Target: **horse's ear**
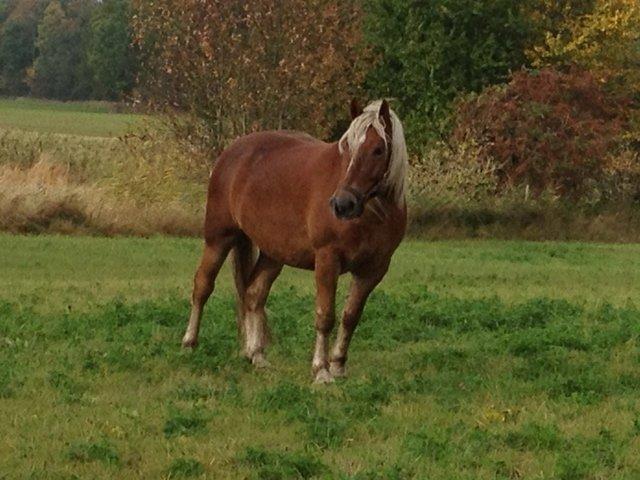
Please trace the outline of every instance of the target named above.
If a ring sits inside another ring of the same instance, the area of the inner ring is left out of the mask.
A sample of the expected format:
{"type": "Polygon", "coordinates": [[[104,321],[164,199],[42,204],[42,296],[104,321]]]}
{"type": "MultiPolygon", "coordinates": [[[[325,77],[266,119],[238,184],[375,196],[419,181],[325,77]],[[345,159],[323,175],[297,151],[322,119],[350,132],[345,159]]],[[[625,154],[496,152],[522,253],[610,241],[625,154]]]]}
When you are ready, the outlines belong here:
{"type": "Polygon", "coordinates": [[[363,111],[357,99],[353,98],[351,101],[350,105],[350,109],[351,119],[353,120],[359,116],[363,113],[363,111]]]}
{"type": "Polygon", "coordinates": [[[384,99],[381,104],[379,112],[379,116],[382,118],[384,125],[386,134],[390,139],[392,135],[392,124],[391,119],[390,108],[388,103],[386,99],[384,99]]]}

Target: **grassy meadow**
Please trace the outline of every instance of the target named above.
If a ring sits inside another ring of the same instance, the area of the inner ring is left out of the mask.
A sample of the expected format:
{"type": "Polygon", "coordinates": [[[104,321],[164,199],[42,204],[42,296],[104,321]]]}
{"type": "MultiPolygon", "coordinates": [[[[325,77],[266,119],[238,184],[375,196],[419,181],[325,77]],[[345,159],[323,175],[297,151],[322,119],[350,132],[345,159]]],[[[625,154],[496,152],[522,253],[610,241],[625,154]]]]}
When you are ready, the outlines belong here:
{"type": "Polygon", "coordinates": [[[10,99],[0,99],[0,128],[11,128],[48,134],[48,133],[97,137],[114,137],[124,134],[141,121],[142,116],[132,114],[114,113],[109,103],[93,101],[81,102],[61,102],[28,98],[10,99]]]}
{"type": "Polygon", "coordinates": [[[230,272],[224,269],[205,314],[199,349],[185,353],[179,345],[187,317],[191,277],[201,248],[198,240],[156,237],[147,239],[1,235],[0,240],[0,374],[0,478],[106,478],[393,479],[634,479],[640,477],[640,368],[640,307],[636,304],[640,275],[640,246],[626,245],[478,241],[438,242],[406,241],[397,252],[388,276],[369,301],[351,349],[349,377],[330,386],[312,386],[309,366],[313,339],[313,285],[310,273],[285,269],[267,303],[274,340],[269,352],[272,369],[256,372],[238,355],[230,272]]]}

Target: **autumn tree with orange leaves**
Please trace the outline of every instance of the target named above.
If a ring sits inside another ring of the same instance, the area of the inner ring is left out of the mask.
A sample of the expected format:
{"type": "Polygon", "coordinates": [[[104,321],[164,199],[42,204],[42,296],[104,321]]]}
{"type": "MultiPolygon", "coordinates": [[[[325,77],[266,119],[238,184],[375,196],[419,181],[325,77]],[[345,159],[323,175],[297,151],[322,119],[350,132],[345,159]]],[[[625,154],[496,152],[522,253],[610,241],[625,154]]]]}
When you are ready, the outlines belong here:
{"type": "MultiPolygon", "coordinates": [[[[182,127],[194,128],[191,119],[197,119],[197,124],[204,127],[206,143],[215,148],[223,146],[228,139],[259,129],[284,128],[303,130],[322,137],[330,136],[336,127],[336,119],[344,117],[348,100],[362,83],[363,74],[362,49],[360,35],[360,5],[359,1],[317,0],[262,0],[256,3],[237,0],[160,0],[152,2],[137,0],[134,4],[134,42],[142,52],[141,93],[162,111],[178,111],[182,127]]],[[[202,139],[203,129],[193,133],[194,139],[202,139]]]]}

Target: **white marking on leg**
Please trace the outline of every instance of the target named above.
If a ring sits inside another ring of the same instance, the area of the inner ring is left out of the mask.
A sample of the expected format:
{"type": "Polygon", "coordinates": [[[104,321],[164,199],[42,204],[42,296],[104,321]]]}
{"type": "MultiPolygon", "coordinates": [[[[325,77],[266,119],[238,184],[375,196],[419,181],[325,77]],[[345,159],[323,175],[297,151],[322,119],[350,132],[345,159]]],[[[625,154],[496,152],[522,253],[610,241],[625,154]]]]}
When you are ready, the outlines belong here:
{"type": "Polygon", "coordinates": [[[254,365],[259,368],[268,366],[269,364],[264,355],[264,349],[266,345],[266,319],[263,313],[249,311],[245,315],[246,338],[245,349],[245,354],[247,358],[251,360],[254,365]]]}
{"type": "Polygon", "coordinates": [[[325,334],[318,332],[316,338],[312,367],[315,372],[323,368],[326,368],[327,346],[327,339],[325,334]]]}
{"type": "Polygon", "coordinates": [[[338,334],[334,346],[332,358],[341,358],[345,357],[347,353],[348,343],[348,336],[346,330],[342,324],[341,324],[339,328],[338,334]]]}
{"type": "Polygon", "coordinates": [[[192,347],[197,344],[197,340],[199,328],[200,320],[200,313],[199,309],[195,306],[193,306],[190,316],[189,322],[184,336],[182,342],[183,347],[192,347]]]}
{"type": "Polygon", "coordinates": [[[336,339],[331,357],[330,372],[334,377],[342,377],[346,376],[345,360],[346,358],[349,341],[349,337],[342,323],[339,328],[338,334],[336,339]]]}
{"type": "Polygon", "coordinates": [[[328,364],[327,359],[328,342],[327,335],[318,331],[316,337],[315,349],[312,364],[312,369],[315,375],[314,383],[329,383],[335,381],[327,368],[328,364]]]}
{"type": "Polygon", "coordinates": [[[254,354],[259,350],[260,344],[259,334],[257,328],[258,316],[256,312],[247,312],[245,315],[245,326],[246,330],[245,351],[247,357],[251,359],[254,354]]]}

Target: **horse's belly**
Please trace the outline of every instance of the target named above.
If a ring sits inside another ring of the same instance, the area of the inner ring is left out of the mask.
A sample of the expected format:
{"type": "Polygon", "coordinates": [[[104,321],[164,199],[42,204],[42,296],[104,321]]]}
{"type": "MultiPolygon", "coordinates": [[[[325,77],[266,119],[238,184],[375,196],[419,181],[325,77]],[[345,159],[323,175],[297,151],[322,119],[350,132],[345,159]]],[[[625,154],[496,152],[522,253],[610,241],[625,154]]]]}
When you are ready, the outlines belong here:
{"type": "Polygon", "coordinates": [[[303,245],[297,244],[287,239],[284,243],[276,242],[272,239],[261,241],[261,239],[256,239],[252,236],[250,236],[256,247],[273,259],[286,265],[298,268],[313,270],[315,265],[315,256],[313,250],[303,245]]]}
{"type": "Polygon", "coordinates": [[[242,214],[239,223],[242,230],[259,250],[277,261],[290,266],[307,269],[314,269],[315,255],[303,221],[298,221],[293,217],[285,217],[281,214],[277,215],[270,215],[268,211],[256,212],[242,214]]]}
{"type": "Polygon", "coordinates": [[[315,256],[313,251],[300,251],[296,252],[290,251],[284,251],[277,249],[273,249],[271,245],[266,245],[264,248],[257,245],[259,249],[272,258],[279,262],[292,267],[309,270],[313,270],[315,267],[315,256]]]}

